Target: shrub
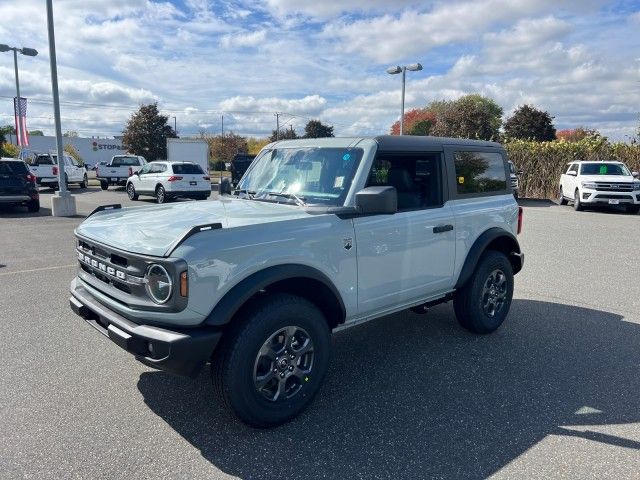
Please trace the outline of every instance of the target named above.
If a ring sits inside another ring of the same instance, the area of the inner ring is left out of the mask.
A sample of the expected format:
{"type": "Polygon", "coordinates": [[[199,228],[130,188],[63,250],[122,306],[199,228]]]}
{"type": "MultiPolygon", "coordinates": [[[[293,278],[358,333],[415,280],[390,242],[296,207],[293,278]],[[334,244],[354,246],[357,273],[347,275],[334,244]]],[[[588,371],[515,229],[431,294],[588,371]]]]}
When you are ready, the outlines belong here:
{"type": "Polygon", "coordinates": [[[20,150],[19,147],[9,143],[5,143],[1,145],[0,146],[0,156],[4,157],[17,158],[19,157],[20,150]]]}

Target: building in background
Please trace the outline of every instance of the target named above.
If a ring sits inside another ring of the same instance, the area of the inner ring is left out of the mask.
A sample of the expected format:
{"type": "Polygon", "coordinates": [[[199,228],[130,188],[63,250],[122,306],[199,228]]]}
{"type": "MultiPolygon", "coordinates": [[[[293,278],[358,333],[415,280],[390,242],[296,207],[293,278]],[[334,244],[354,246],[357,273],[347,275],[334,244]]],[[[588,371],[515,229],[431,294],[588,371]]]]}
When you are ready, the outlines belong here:
{"type": "MultiPolygon", "coordinates": [[[[122,146],[122,138],[93,138],[71,137],[63,137],[63,145],[70,144],[76,148],[85,164],[92,166],[102,161],[109,161],[113,155],[128,153],[122,146]]],[[[56,146],[56,138],[53,136],[29,136],[29,145],[28,150],[34,153],[40,153],[55,152],[56,146]]],[[[16,145],[16,135],[7,136],[7,140],[16,145]]]]}

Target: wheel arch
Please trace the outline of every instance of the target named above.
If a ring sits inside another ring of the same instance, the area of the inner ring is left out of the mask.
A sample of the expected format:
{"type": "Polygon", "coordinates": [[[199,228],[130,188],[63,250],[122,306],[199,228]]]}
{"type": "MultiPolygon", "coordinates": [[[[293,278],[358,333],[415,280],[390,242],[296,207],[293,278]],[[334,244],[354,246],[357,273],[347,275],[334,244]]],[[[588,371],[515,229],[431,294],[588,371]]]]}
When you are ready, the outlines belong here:
{"type": "Polygon", "coordinates": [[[229,290],[216,305],[204,322],[206,325],[220,326],[230,323],[238,312],[249,302],[258,295],[271,292],[285,292],[294,294],[309,300],[322,311],[331,329],[345,322],[346,309],[340,293],[327,276],[315,268],[303,265],[285,264],[270,267],[255,273],[242,280],[229,290]]]}
{"type": "Polygon", "coordinates": [[[476,268],[479,261],[485,251],[490,250],[500,251],[506,255],[512,266],[514,275],[521,271],[523,260],[523,255],[516,237],[511,233],[503,229],[497,227],[493,227],[482,233],[474,242],[468,253],[455,286],[456,289],[463,287],[468,282],[476,268]]]}

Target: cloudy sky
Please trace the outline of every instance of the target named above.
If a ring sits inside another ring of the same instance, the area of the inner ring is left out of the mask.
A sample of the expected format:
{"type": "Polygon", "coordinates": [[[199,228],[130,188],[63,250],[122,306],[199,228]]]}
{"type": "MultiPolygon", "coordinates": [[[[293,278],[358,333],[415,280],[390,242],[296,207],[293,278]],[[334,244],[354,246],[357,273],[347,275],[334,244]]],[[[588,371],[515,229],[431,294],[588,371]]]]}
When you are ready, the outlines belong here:
{"type": "MultiPolygon", "coordinates": [[[[263,137],[276,127],[274,112],[282,112],[280,123],[300,130],[311,117],[333,125],[337,135],[386,133],[399,114],[400,77],[385,74],[386,66],[421,62],[425,70],[408,74],[406,108],[422,106],[435,99],[452,99],[475,91],[496,99],[507,114],[525,102],[550,111],[558,128],[593,127],[614,139],[628,140],[640,124],[640,0],[474,0],[470,1],[356,0],[268,0],[254,1],[181,0],[169,1],[129,0],[54,0],[63,130],[77,130],[83,136],[119,135],[128,116],[143,102],[157,101],[164,114],[176,117],[179,133],[189,135],[204,129],[211,134],[219,132],[222,113],[226,130],[263,137]]],[[[36,48],[40,53],[36,58],[19,56],[21,94],[29,98],[29,127],[51,133],[53,129],[45,0],[0,0],[0,43],[36,48]]],[[[15,94],[12,55],[0,53],[0,124],[12,123],[12,98],[15,94]]]]}

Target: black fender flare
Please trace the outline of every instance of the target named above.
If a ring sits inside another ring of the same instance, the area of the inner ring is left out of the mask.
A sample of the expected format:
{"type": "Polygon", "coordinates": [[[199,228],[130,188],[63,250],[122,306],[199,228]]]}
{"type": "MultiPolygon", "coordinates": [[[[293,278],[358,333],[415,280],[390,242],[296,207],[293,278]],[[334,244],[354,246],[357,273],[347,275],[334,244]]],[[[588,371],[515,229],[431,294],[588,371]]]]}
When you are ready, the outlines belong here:
{"type": "Polygon", "coordinates": [[[509,259],[512,265],[514,274],[518,273],[521,269],[523,264],[524,258],[517,240],[513,234],[501,228],[496,227],[492,227],[481,234],[474,242],[468,253],[455,286],[456,289],[463,287],[471,277],[484,251],[493,243],[500,245],[497,249],[504,252],[509,259]]]}
{"type": "MultiPolygon", "coordinates": [[[[233,317],[251,297],[260,291],[278,282],[293,279],[307,279],[319,282],[335,297],[336,302],[334,315],[339,315],[336,324],[343,323],[346,315],[346,309],[341,295],[329,278],[322,272],[310,266],[295,264],[285,264],[270,267],[250,275],[231,288],[215,306],[203,323],[212,326],[220,326],[229,323],[233,317]]],[[[324,305],[325,308],[332,309],[333,305],[324,305]]],[[[318,292],[307,292],[312,295],[318,292]]]]}

